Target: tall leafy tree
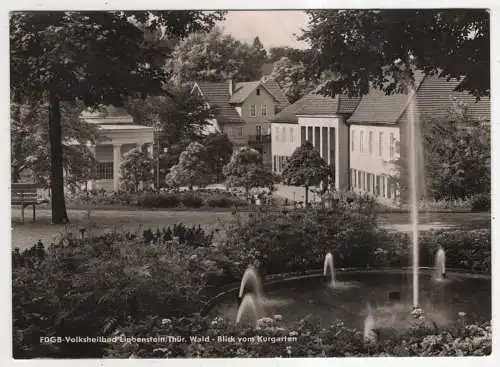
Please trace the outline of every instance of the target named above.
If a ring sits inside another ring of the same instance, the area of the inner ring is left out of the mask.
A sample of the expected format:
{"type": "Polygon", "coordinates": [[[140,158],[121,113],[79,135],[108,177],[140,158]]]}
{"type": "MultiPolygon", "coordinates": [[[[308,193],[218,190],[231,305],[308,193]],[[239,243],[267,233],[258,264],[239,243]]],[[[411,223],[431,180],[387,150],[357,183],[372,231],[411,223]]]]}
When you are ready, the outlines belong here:
{"type": "MultiPolygon", "coordinates": [[[[425,173],[425,181],[420,182],[422,189],[421,196],[426,196],[438,200],[445,199],[449,200],[462,199],[481,193],[490,194],[491,176],[490,127],[473,120],[468,113],[466,108],[461,111],[451,107],[448,118],[440,119],[425,117],[422,122],[421,140],[423,149],[421,163],[425,173]]],[[[408,163],[403,155],[395,161],[399,173],[391,178],[398,186],[404,201],[408,196],[408,163]]],[[[404,142],[401,143],[398,149],[406,149],[404,142]]]]}
{"type": "Polygon", "coordinates": [[[302,186],[305,188],[305,203],[308,204],[309,188],[313,186],[317,186],[321,184],[321,182],[327,180],[330,173],[330,169],[325,161],[321,157],[318,151],[316,151],[311,143],[306,141],[294,151],[292,155],[287,162],[282,174],[284,182],[289,185],[302,186]]]}
{"type": "Polygon", "coordinates": [[[226,178],[226,185],[229,187],[242,187],[245,189],[247,196],[251,188],[266,187],[272,187],[276,181],[273,173],[267,170],[263,164],[261,156],[257,150],[247,147],[242,147],[233,153],[233,154],[228,164],[224,167],[223,172],[226,178]]]}
{"type": "Polygon", "coordinates": [[[317,87],[319,83],[318,79],[310,76],[307,72],[307,66],[301,61],[294,61],[287,57],[283,57],[274,63],[274,67],[272,73],[267,78],[273,79],[277,82],[291,103],[293,103],[317,87]]]}
{"type": "Polygon", "coordinates": [[[120,166],[122,183],[123,187],[126,191],[130,191],[137,192],[141,184],[146,185],[151,184],[153,177],[153,159],[145,152],[141,149],[133,149],[126,153],[124,156],[120,166]]]}
{"type": "Polygon", "coordinates": [[[206,161],[207,157],[207,150],[203,145],[197,142],[192,142],[180,156],[179,161],[175,166],[171,167],[166,179],[167,184],[178,187],[181,186],[188,186],[190,191],[196,186],[202,187],[207,185],[212,182],[212,173],[210,168],[206,161]]]}
{"type": "MultiPolygon", "coordinates": [[[[49,187],[50,182],[50,158],[48,125],[44,122],[48,119],[48,105],[39,103],[21,104],[13,102],[11,106],[11,166],[12,180],[15,182],[21,179],[21,176],[28,176],[43,186],[49,187]]],[[[61,104],[62,123],[61,130],[62,130],[63,168],[66,173],[64,178],[65,184],[69,186],[78,185],[87,180],[91,179],[95,173],[96,162],[92,154],[85,144],[89,141],[95,142],[103,138],[95,127],[86,123],[80,119],[81,106],[65,103],[61,104]]]]}
{"type": "Polygon", "coordinates": [[[301,38],[309,43],[315,55],[313,65],[317,75],[325,69],[340,76],[325,85],[323,92],[329,94],[347,93],[357,95],[367,94],[370,84],[389,93],[397,91],[405,91],[413,81],[412,66],[429,74],[440,73],[441,77],[465,78],[459,88],[469,91],[478,97],[490,94],[490,23],[488,11],[479,9],[442,9],[408,10],[393,9],[389,10],[308,10],[309,20],[308,25],[301,38]]]}
{"type": "Polygon", "coordinates": [[[187,82],[201,80],[214,82],[232,79],[242,81],[259,80],[261,67],[266,59],[259,59],[262,50],[257,49],[246,43],[242,43],[230,35],[224,34],[220,28],[215,28],[209,33],[195,33],[178,43],[166,65],[166,69],[171,73],[172,79],[175,83],[180,84],[187,82]]]}
{"type": "Polygon", "coordinates": [[[10,22],[11,94],[16,102],[44,100],[48,102],[49,110],[48,126],[50,143],[52,208],[52,223],[68,223],[64,197],[62,132],[61,127],[61,102],[81,101],[87,106],[96,106],[100,104],[122,106],[125,97],[141,95],[160,95],[164,93],[162,86],[165,79],[165,71],[156,67],[158,52],[149,42],[145,42],[144,33],[137,24],[141,24],[150,29],[160,28],[171,37],[180,39],[190,32],[197,31],[202,32],[211,29],[215,22],[223,18],[223,13],[195,11],[129,11],[75,12],[11,12],[10,22]]]}
{"type": "Polygon", "coordinates": [[[207,162],[214,176],[214,179],[218,182],[223,180],[223,170],[224,166],[228,163],[232,155],[233,149],[233,145],[229,138],[228,138],[226,134],[216,133],[208,135],[203,139],[202,144],[205,146],[207,154],[207,162]]]}

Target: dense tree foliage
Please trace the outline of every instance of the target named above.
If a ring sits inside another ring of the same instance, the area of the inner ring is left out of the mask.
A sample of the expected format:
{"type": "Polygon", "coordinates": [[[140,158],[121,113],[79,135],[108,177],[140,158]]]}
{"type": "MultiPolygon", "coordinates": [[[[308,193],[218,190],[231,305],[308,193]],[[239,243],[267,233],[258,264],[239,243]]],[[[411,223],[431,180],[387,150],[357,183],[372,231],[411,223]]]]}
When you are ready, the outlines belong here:
{"type": "Polygon", "coordinates": [[[311,78],[307,73],[307,66],[301,60],[295,61],[287,57],[283,57],[274,63],[273,72],[267,77],[270,79],[274,79],[284,92],[290,103],[293,103],[298,100],[318,86],[319,82],[318,78],[311,78]]]}
{"type": "Polygon", "coordinates": [[[308,204],[309,187],[320,185],[322,181],[327,180],[330,174],[330,169],[325,161],[321,157],[318,151],[314,149],[313,145],[309,142],[306,141],[294,151],[292,155],[287,162],[282,175],[284,182],[289,185],[300,186],[305,187],[305,203],[308,204]]]}
{"type": "Polygon", "coordinates": [[[193,142],[188,145],[185,151],[181,153],[177,164],[170,168],[170,171],[167,175],[166,179],[167,185],[177,187],[184,186],[188,186],[190,191],[192,190],[194,186],[202,187],[212,183],[212,173],[207,161],[207,149],[201,144],[197,142],[193,142]]]}
{"type": "MultiPolygon", "coordinates": [[[[15,182],[26,176],[45,187],[50,186],[50,158],[48,126],[46,122],[48,118],[48,104],[33,103],[29,104],[20,104],[13,102],[11,106],[11,121],[10,125],[11,139],[11,179],[15,182]]],[[[79,185],[87,180],[92,178],[95,173],[96,162],[92,154],[85,142],[95,142],[104,137],[99,134],[96,128],[86,123],[80,119],[81,106],[77,104],[61,103],[62,127],[63,168],[66,173],[64,181],[67,186],[79,185]]]]}
{"type": "Polygon", "coordinates": [[[215,180],[218,182],[223,180],[223,168],[229,161],[232,155],[233,151],[233,145],[229,138],[228,138],[226,134],[214,133],[215,134],[210,134],[205,137],[202,142],[206,149],[207,157],[207,163],[210,168],[215,180]]]}
{"type": "MultiPolygon", "coordinates": [[[[420,194],[433,199],[440,200],[445,199],[450,200],[467,198],[477,194],[489,194],[491,185],[491,163],[490,126],[472,120],[466,109],[460,112],[453,108],[448,119],[437,119],[430,117],[424,118],[422,122],[422,136],[423,158],[422,167],[425,173],[425,181],[421,182],[425,189],[420,194]]],[[[393,178],[400,188],[402,199],[406,199],[408,188],[408,165],[406,160],[401,158],[396,161],[400,173],[393,178]]],[[[407,149],[406,144],[400,144],[399,149],[407,149]]]]}
{"type": "Polygon", "coordinates": [[[128,191],[137,192],[140,188],[141,185],[147,185],[152,183],[153,175],[153,159],[145,152],[141,149],[133,149],[123,155],[123,160],[120,166],[121,172],[121,180],[122,188],[128,191]]]}
{"type": "Polygon", "coordinates": [[[182,38],[192,31],[206,31],[224,17],[222,12],[183,11],[163,11],[145,12],[103,11],[97,12],[11,12],[10,22],[11,94],[15,102],[47,100],[49,107],[48,127],[50,140],[52,209],[52,220],[55,224],[68,222],[64,198],[62,133],[61,128],[61,102],[82,101],[86,106],[107,105],[122,105],[125,97],[143,95],[161,95],[166,72],[156,66],[160,52],[149,42],[145,42],[144,32],[137,24],[152,30],[160,28],[172,38],[182,38]]]}
{"type": "Polygon", "coordinates": [[[171,74],[172,80],[178,84],[193,81],[221,81],[229,79],[234,79],[238,81],[248,81],[260,79],[261,67],[265,59],[260,41],[250,45],[236,40],[233,36],[224,34],[220,28],[215,28],[209,33],[194,33],[179,43],[174,50],[171,57],[167,63],[166,68],[171,74]]]}
{"type": "Polygon", "coordinates": [[[308,10],[309,20],[308,26],[301,38],[309,43],[315,54],[314,64],[317,76],[323,69],[336,73],[339,77],[325,85],[324,92],[331,95],[343,92],[357,95],[367,93],[370,84],[382,89],[389,93],[406,88],[408,83],[405,73],[401,73],[401,67],[412,65],[428,74],[434,74],[443,71],[440,75],[444,77],[465,78],[460,88],[478,96],[488,95],[490,91],[490,30],[489,12],[485,10],[471,9],[436,10],[432,9],[418,10],[325,10],[308,10]]]}
{"type": "Polygon", "coordinates": [[[272,187],[275,182],[275,178],[272,172],[268,171],[263,164],[261,155],[257,150],[246,147],[242,147],[234,152],[228,164],[224,167],[223,171],[226,178],[226,185],[229,187],[243,187],[248,195],[251,188],[266,187],[264,188],[272,187]]]}

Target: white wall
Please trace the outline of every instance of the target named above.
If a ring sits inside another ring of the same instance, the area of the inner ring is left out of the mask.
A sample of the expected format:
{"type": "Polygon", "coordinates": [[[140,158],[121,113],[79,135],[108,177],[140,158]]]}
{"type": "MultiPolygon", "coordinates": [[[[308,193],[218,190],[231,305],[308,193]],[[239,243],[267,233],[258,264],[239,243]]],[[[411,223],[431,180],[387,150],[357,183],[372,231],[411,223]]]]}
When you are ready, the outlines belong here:
{"type": "MultiPolygon", "coordinates": [[[[385,189],[385,194],[380,199],[389,203],[393,201],[393,195],[387,200],[383,197],[387,195],[387,176],[395,174],[397,171],[393,161],[399,157],[398,152],[397,143],[400,139],[400,128],[397,126],[358,125],[354,124],[349,127],[350,139],[349,153],[350,155],[350,169],[363,172],[370,173],[377,176],[385,176],[383,186],[385,189]],[[369,136],[371,131],[372,133],[372,151],[370,152],[369,136]],[[393,154],[391,157],[391,141],[390,143],[391,133],[394,139],[392,144],[393,148],[393,154]],[[363,135],[363,146],[361,150],[361,132],[363,135]],[[380,134],[382,134],[382,143],[380,146],[380,134]]],[[[354,191],[361,192],[364,190],[359,189],[359,184],[354,191]]],[[[351,176],[351,186],[354,184],[351,176]]]]}
{"type": "Polygon", "coordinates": [[[282,123],[272,123],[271,130],[271,137],[272,141],[271,145],[272,155],[286,156],[288,157],[292,155],[296,148],[300,146],[300,130],[298,124],[282,123]],[[283,134],[283,129],[285,129],[285,134],[283,134]]]}

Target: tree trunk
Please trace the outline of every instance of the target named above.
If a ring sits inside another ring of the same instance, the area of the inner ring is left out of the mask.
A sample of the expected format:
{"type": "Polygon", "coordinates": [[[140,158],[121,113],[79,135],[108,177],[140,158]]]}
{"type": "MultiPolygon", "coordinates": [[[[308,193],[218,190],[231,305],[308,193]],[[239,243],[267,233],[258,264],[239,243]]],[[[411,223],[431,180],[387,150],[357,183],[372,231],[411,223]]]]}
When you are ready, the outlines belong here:
{"type": "Polygon", "coordinates": [[[307,186],[305,186],[305,206],[307,206],[309,201],[309,187],[307,186]]]}
{"type": "Polygon", "coordinates": [[[69,222],[66,210],[64,191],[63,160],[62,139],[61,119],[60,106],[60,102],[56,95],[50,94],[49,99],[49,130],[50,142],[51,164],[51,197],[52,219],[52,224],[64,224],[69,222]]]}

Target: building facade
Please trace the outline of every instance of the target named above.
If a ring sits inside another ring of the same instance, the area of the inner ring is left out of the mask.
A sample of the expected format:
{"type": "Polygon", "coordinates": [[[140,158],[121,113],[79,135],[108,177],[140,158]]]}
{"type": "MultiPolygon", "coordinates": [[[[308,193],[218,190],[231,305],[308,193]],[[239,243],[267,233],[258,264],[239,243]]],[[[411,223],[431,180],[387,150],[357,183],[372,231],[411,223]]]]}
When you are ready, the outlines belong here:
{"type": "Polygon", "coordinates": [[[285,109],[276,116],[272,124],[272,140],[273,172],[281,173],[293,151],[305,141],[310,141],[326,162],[335,166],[335,189],[340,190],[350,190],[357,193],[371,195],[380,202],[389,205],[398,204],[400,197],[400,193],[393,178],[398,176],[397,159],[406,159],[406,151],[399,148],[409,145],[408,125],[410,120],[417,121],[424,119],[449,119],[450,114],[456,106],[466,110],[467,116],[476,121],[490,123],[490,99],[486,98],[476,101],[475,97],[465,92],[456,92],[461,80],[449,80],[436,76],[426,76],[420,72],[415,72],[416,91],[409,95],[400,93],[389,95],[377,89],[370,89],[368,93],[361,98],[349,98],[342,96],[331,98],[310,94],[285,109]]]}
{"type": "Polygon", "coordinates": [[[264,164],[271,167],[271,142],[270,121],[274,118],[276,113],[288,105],[288,101],[277,84],[272,80],[264,82],[259,81],[238,83],[230,81],[216,83],[208,82],[200,82],[194,83],[193,90],[206,99],[208,105],[215,108],[215,120],[220,131],[227,134],[236,149],[242,146],[249,146],[259,151],[262,155],[264,164]]]}
{"type": "Polygon", "coordinates": [[[103,189],[107,191],[120,191],[121,164],[123,155],[134,149],[147,149],[151,156],[154,141],[153,136],[153,128],[134,124],[133,119],[124,109],[111,106],[107,106],[96,111],[86,111],[82,112],[81,117],[85,122],[97,126],[100,133],[101,139],[95,144],[87,143],[88,148],[92,151],[98,163],[96,179],[87,181],[87,189],[103,189]]]}
{"type": "Polygon", "coordinates": [[[278,114],[272,124],[272,138],[273,172],[280,174],[283,170],[289,157],[293,154],[294,150],[306,141],[310,142],[327,164],[335,167],[335,178],[334,187],[338,190],[344,190],[348,188],[349,180],[348,158],[349,154],[347,141],[348,131],[346,121],[358,103],[359,99],[340,96],[333,98],[326,97],[315,94],[309,94],[288,107],[278,114]]]}

